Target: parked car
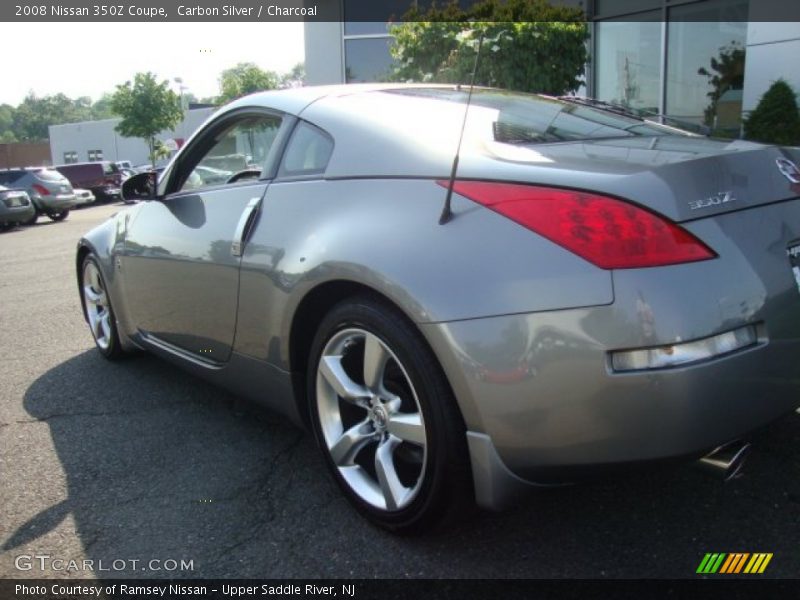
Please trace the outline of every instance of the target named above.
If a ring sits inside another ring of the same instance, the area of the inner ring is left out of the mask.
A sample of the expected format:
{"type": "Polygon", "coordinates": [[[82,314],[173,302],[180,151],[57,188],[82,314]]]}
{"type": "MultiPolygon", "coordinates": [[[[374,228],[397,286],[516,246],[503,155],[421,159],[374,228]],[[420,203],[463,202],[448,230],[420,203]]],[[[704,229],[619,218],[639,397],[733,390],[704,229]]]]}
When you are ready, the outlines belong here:
{"type": "Polygon", "coordinates": [[[74,192],[76,197],[76,206],[82,206],[93,203],[96,199],[93,193],[89,190],[84,189],[80,188],[74,188],[74,192]]]}
{"type": "Polygon", "coordinates": [[[127,169],[132,170],[133,168],[131,161],[127,160],[123,160],[121,161],[115,161],[114,164],[120,169],[127,169]]]}
{"type": "Polygon", "coordinates": [[[52,221],[60,221],[66,219],[70,211],[76,204],[74,191],[69,181],[57,171],[46,167],[30,167],[26,168],[12,169],[0,171],[0,184],[7,186],[25,190],[33,203],[36,210],[25,223],[29,225],[34,224],[40,215],[47,215],[52,221]]]}
{"type": "Polygon", "coordinates": [[[94,161],[96,162],[76,163],[56,166],[55,168],[71,182],[74,187],[89,189],[99,201],[117,201],[121,199],[120,188],[123,178],[119,168],[112,161],[94,161]]]}
{"type": "Polygon", "coordinates": [[[19,224],[29,221],[35,214],[35,208],[28,195],[23,189],[10,189],[0,184],[0,231],[5,231],[11,229],[19,224]]]}
{"type": "Polygon", "coordinates": [[[475,501],[484,508],[503,508],[521,492],[542,485],[571,483],[606,469],[665,460],[704,461],[728,476],[740,467],[749,433],[800,405],[800,170],[800,149],[705,137],[568,100],[489,89],[468,90],[458,86],[385,85],[291,89],[250,95],[223,108],[183,146],[160,177],[146,172],[126,181],[124,197],[141,201],[83,236],[76,255],[77,280],[86,319],[101,355],[114,360],[130,350],[145,349],[235,392],[270,406],[311,429],[332,475],[350,502],[369,519],[390,530],[423,531],[475,501]],[[197,170],[235,152],[265,157],[257,180],[248,168],[221,182],[196,187],[197,170]]]}

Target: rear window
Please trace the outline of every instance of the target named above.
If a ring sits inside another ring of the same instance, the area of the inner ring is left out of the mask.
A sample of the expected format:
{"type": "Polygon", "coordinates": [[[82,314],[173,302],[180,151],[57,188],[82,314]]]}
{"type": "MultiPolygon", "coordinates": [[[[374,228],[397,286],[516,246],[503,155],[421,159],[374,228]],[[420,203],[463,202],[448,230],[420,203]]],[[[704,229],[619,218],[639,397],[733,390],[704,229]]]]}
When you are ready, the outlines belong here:
{"type": "Polygon", "coordinates": [[[35,172],[36,177],[42,180],[46,181],[57,182],[62,182],[67,180],[62,174],[57,171],[49,169],[42,169],[35,172]]]}
{"type": "Polygon", "coordinates": [[[0,171],[0,184],[10,184],[15,182],[23,176],[25,172],[18,170],[16,171],[0,171]]]}
{"type": "MultiPolygon", "coordinates": [[[[598,109],[544,96],[497,90],[475,89],[471,101],[468,125],[479,125],[490,121],[493,141],[511,144],[530,144],[602,138],[677,135],[676,130],[634,117],[598,109]]],[[[386,93],[429,98],[458,103],[467,103],[468,90],[445,88],[417,88],[405,90],[390,90],[386,93]]]]}

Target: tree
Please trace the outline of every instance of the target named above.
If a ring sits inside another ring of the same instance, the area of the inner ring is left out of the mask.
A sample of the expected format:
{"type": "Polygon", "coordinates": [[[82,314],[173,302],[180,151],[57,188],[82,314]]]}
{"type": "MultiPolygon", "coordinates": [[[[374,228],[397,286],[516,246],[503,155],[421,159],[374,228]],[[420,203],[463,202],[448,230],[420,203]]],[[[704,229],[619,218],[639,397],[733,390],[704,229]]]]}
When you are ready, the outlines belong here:
{"type": "Polygon", "coordinates": [[[15,108],[8,104],[2,104],[0,107],[0,143],[12,143],[18,141],[13,130],[14,126],[14,118],[15,108]]]}
{"type": "Polygon", "coordinates": [[[111,98],[111,110],[122,118],[116,129],[122,136],[143,138],[148,145],[151,162],[155,166],[156,152],[157,148],[155,135],[164,130],[173,129],[181,120],[183,113],[178,95],[169,89],[169,83],[166,79],[159,83],[153,73],[136,73],[133,84],[129,81],[117,87],[116,91],[111,98]]]}
{"type": "Polygon", "coordinates": [[[778,78],[761,98],[756,108],[745,121],[744,126],[745,137],[750,140],[767,143],[783,145],[795,145],[800,144],[800,113],[795,92],[785,80],[778,78]]]}
{"type": "Polygon", "coordinates": [[[304,63],[296,63],[290,71],[280,76],[278,87],[282,89],[301,87],[305,84],[305,72],[304,63]]]}
{"type": "Polygon", "coordinates": [[[588,55],[586,44],[590,36],[583,12],[577,8],[553,7],[545,0],[484,0],[463,11],[454,1],[441,10],[434,6],[423,14],[413,7],[403,18],[404,22],[389,28],[396,39],[391,51],[395,61],[390,78],[397,81],[430,81],[468,83],[471,79],[479,40],[483,34],[481,58],[475,78],[476,84],[557,95],[576,90],[582,83],[588,55]]]}
{"type": "Polygon", "coordinates": [[[49,136],[49,126],[59,124],[87,120],[91,119],[90,101],[87,97],[74,101],[62,93],[41,97],[37,96],[31,91],[13,113],[14,117],[13,131],[19,141],[37,141],[46,140],[49,136]]]}
{"type": "Polygon", "coordinates": [[[259,91],[278,88],[279,78],[275,72],[263,70],[253,63],[244,62],[223,71],[220,78],[220,92],[219,102],[224,104],[242,96],[259,91]]]}

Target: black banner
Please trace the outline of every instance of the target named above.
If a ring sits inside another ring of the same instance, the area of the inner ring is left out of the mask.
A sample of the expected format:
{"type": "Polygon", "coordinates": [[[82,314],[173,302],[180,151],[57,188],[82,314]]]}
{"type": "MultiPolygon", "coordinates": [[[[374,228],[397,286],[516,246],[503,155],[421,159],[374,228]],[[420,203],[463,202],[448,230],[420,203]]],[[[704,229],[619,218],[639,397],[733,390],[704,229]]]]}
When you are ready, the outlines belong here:
{"type": "MultiPolygon", "coordinates": [[[[220,2],[209,0],[125,0],[121,2],[112,0],[59,0],[55,1],[17,0],[9,3],[0,3],[0,21],[17,22],[278,22],[284,21],[363,22],[389,22],[409,19],[408,10],[414,6],[419,7],[418,20],[425,20],[425,9],[432,2],[424,0],[227,0],[220,2]]],[[[692,15],[683,16],[681,20],[707,21],[800,21],[800,2],[789,0],[710,0],[696,4],[701,8],[706,4],[709,10],[700,10],[692,15]]],[[[550,0],[551,5],[580,9],[588,20],[611,18],[616,20],[645,21],[669,19],[669,9],[682,4],[656,0],[643,1],[640,5],[632,5],[630,1],[608,0],[601,3],[578,0],[550,0]]],[[[467,8],[480,0],[457,0],[461,8],[467,8]]],[[[435,4],[440,7],[447,4],[447,0],[441,0],[435,4]]]]}
{"type": "Polygon", "coordinates": [[[800,590],[800,580],[748,579],[741,577],[688,580],[365,580],[144,580],[117,579],[95,580],[64,579],[58,580],[0,580],[0,598],[7,600],[154,600],[162,598],[172,600],[210,600],[287,598],[293,600],[353,599],[358,600],[422,600],[430,598],[452,600],[580,598],[683,599],[693,598],[734,600],[740,598],[772,599],[797,597],[800,590]]]}

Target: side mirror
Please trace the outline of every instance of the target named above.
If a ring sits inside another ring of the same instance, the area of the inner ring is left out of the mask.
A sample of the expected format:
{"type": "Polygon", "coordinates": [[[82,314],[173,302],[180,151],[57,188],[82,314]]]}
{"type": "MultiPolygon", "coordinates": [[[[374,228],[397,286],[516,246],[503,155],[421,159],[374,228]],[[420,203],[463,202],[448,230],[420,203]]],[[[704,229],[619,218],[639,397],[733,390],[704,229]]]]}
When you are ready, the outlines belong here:
{"type": "Polygon", "coordinates": [[[127,202],[141,200],[153,200],[158,198],[156,193],[158,174],[152,171],[137,174],[129,178],[124,181],[121,188],[123,200],[127,202]]]}

